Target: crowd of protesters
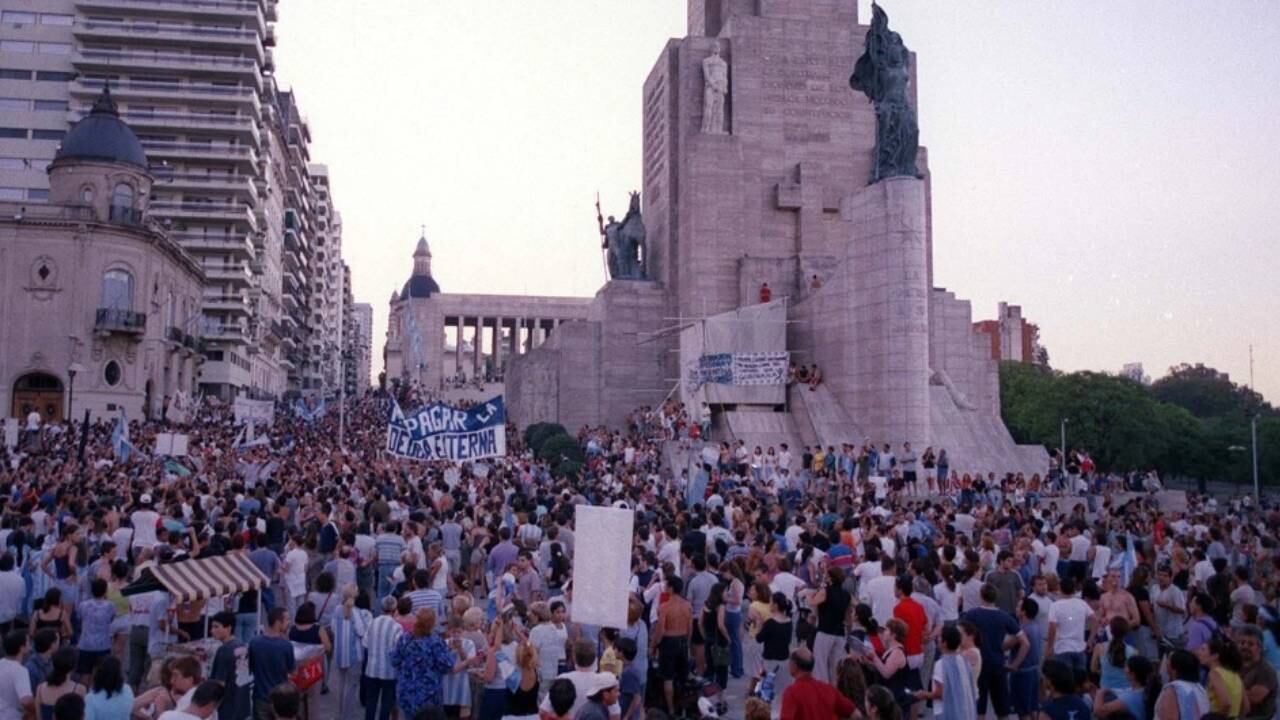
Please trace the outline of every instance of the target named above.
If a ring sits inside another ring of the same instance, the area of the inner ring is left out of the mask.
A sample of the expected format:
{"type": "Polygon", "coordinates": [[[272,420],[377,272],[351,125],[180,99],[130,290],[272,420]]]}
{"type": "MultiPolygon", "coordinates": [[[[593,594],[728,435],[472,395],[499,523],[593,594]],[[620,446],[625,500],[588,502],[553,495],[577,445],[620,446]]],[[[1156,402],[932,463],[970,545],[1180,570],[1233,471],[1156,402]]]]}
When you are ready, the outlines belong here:
{"type": "MultiPolygon", "coordinates": [[[[954,463],[945,450],[870,442],[797,449],[706,443],[679,403],[640,409],[620,428],[580,428],[581,469],[533,457],[510,427],[507,456],[463,465],[398,459],[384,452],[390,397],[375,393],[347,401],[342,434],[335,406],[319,417],[297,417],[283,406],[250,444],[225,405],[203,401],[188,422],[134,422],[126,459],[110,421],[43,434],[33,453],[0,450],[0,591],[0,720],[150,717],[161,720],[319,717],[631,720],[670,717],[953,719],[1015,715],[1029,719],[1275,717],[1279,665],[1275,532],[1280,516],[1250,503],[1191,497],[1185,506],[1162,506],[1154,476],[1107,476],[1075,452],[1039,476],[1003,475],[954,463]],[[585,503],[626,508],[637,513],[626,626],[596,627],[573,621],[574,506],[585,503]],[[133,592],[145,570],[220,555],[244,555],[270,582],[264,590],[178,603],[162,588],[133,592]],[[324,680],[308,687],[295,662],[298,645],[320,648],[324,680]],[[159,431],[189,434],[187,456],[156,459],[150,450],[159,431]],[[170,651],[170,645],[211,637],[217,643],[210,664],[170,651]],[[663,443],[676,443],[694,459],[687,467],[662,468],[663,443]]],[[[426,401],[404,392],[402,408],[426,401]]]]}

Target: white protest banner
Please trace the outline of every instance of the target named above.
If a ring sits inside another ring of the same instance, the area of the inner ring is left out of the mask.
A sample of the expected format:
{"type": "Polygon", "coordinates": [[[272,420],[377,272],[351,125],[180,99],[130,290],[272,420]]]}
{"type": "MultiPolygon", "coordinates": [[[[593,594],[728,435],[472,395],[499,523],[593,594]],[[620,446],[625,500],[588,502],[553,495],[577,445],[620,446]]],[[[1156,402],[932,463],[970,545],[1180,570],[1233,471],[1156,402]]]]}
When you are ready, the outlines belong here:
{"type": "Polygon", "coordinates": [[[169,433],[159,433],[156,437],[154,455],[158,456],[185,457],[188,453],[189,436],[185,434],[169,433]]]}
{"type": "Polygon", "coordinates": [[[456,467],[450,467],[444,470],[443,478],[448,487],[451,489],[455,488],[460,480],[460,469],[456,467]]]}
{"type": "Polygon", "coordinates": [[[575,552],[573,560],[573,602],[571,608],[571,618],[574,622],[602,627],[626,628],[630,592],[631,557],[634,523],[634,510],[592,506],[583,504],[575,507],[575,552]]]}
{"type": "Polygon", "coordinates": [[[270,425],[274,420],[274,401],[268,400],[254,400],[242,397],[236,397],[232,406],[236,424],[241,424],[251,421],[257,424],[270,425]]]}
{"type": "Polygon", "coordinates": [[[766,385],[778,385],[785,384],[788,366],[789,353],[785,351],[770,352],[734,353],[733,358],[733,384],[741,386],[766,385]]]}
{"type": "Polygon", "coordinates": [[[11,449],[17,446],[19,435],[19,421],[15,418],[6,418],[4,424],[4,446],[11,449]]]}

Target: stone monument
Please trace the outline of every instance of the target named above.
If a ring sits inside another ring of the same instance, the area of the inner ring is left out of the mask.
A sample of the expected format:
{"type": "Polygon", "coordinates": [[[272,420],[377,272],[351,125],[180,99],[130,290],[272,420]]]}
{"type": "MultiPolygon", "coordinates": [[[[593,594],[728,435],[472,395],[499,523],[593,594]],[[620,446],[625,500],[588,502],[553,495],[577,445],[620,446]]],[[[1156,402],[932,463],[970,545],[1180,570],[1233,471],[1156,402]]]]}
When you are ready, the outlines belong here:
{"type": "MultiPolygon", "coordinates": [[[[874,7],[870,25],[858,26],[858,0],[689,0],[688,36],[666,43],[643,86],[644,283],[608,282],[593,302],[588,332],[561,332],[562,346],[543,349],[560,358],[531,358],[540,368],[563,367],[554,382],[524,382],[527,393],[555,385],[560,412],[572,412],[574,422],[615,422],[638,405],[660,403],[680,380],[680,328],[757,303],[764,282],[785,306],[787,351],[822,370],[822,387],[789,393],[785,411],[767,403],[751,409],[712,405],[715,433],[734,438],[733,415],[765,434],[812,445],[872,442],[947,449],[954,468],[963,472],[1045,472],[1048,458],[1043,448],[1017,446],[1001,421],[997,369],[988,340],[973,328],[970,304],[933,283],[930,179],[927,152],[919,147],[914,90],[917,65],[881,9],[874,7]],[[592,358],[607,377],[592,373],[590,403],[566,364],[570,358],[592,358]]],[[[523,413],[521,402],[511,403],[516,422],[555,419],[523,413]]],[[[626,278],[627,257],[619,257],[613,279],[626,278]]],[[[530,400],[529,408],[558,405],[530,400]]]]}
{"type": "Polygon", "coordinates": [[[646,232],[641,214],[639,193],[632,191],[628,212],[620,223],[611,214],[606,225],[601,219],[597,202],[598,221],[602,238],[602,248],[607,252],[606,261],[607,269],[612,280],[642,280],[646,278],[645,267],[642,255],[645,245],[646,232]]]}

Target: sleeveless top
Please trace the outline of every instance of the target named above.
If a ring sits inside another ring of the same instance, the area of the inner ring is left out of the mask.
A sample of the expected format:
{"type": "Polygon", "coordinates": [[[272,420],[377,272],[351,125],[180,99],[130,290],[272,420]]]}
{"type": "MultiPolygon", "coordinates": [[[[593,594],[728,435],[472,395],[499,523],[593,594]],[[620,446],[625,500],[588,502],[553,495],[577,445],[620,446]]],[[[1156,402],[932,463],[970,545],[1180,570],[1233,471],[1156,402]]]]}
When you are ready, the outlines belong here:
{"type": "Polygon", "coordinates": [[[35,624],[36,630],[47,628],[53,629],[60,634],[63,623],[63,609],[59,607],[56,618],[52,620],[47,620],[41,617],[37,613],[35,624]]]}
{"type": "Polygon", "coordinates": [[[504,715],[517,716],[536,716],[538,712],[538,699],[539,683],[535,681],[529,689],[523,690],[518,686],[514,689],[507,689],[504,715]]]}
{"type": "Polygon", "coordinates": [[[1239,717],[1241,713],[1244,688],[1242,680],[1237,673],[1219,667],[1211,671],[1221,679],[1227,690],[1227,698],[1218,697],[1215,692],[1209,691],[1211,712],[1222,714],[1229,718],[1239,717]]]}
{"type": "Polygon", "coordinates": [[[910,697],[908,684],[909,680],[909,675],[912,671],[905,662],[905,650],[901,646],[887,650],[880,656],[881,663],[885,663],[890,655],[895,651],[902,652],[904,661],[903,665],[888,678],[883,678],[883,685],[889,690],[900,705],[906,703],[904,707],[910,706],[910,697]]]}

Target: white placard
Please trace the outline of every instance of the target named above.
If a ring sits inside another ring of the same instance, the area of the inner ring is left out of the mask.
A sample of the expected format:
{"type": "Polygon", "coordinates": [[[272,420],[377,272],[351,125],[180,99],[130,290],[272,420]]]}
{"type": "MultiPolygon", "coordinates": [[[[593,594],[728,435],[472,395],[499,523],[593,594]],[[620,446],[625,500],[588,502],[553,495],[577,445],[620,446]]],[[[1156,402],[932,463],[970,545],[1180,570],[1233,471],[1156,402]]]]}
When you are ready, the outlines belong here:
{"type": "Polygon", "coordinates": [[[445,469],[443,478],[448,487],[452,489],[456,487],[460,479],[460,469],[456,466],[445,469]]]}
{"type": "Polygon", "coordinates": [[[575,551],[573,561],[573,600],[571,608],[571,621],[602,627],[626,628],[627,622],[634,522],[634,511],[586,505],[582,504],[575,507],[575,551]]]}
{"type": "Polygon", "coordinates": [[[183,457],[187,456],[188,450],[189,436],[185,434],[169,433],[159,433],[156,437],[154,454],[158,456],[183,457]]]}

